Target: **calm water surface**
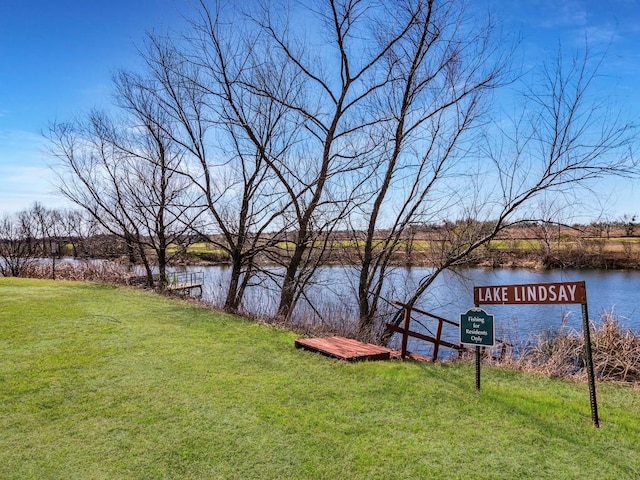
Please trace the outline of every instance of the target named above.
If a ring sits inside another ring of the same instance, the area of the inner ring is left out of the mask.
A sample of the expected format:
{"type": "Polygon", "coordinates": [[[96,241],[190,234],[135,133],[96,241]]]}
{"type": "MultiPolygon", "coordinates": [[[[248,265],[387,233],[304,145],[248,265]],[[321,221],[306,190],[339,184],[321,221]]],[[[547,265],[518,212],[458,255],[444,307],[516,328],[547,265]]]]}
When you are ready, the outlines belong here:
{"type": "MultiPolygon", "coordinates": [[[[417,307],[458,322],[461,314],[473,306],[473,287],[477,285],[496,285],[580,281],[586,281],[589,317],[598,323],[601,314],[613,311],[623,327],[630,328],[640,334],[640,272],[628,271],[601,271],[563,270],[543,271],[523,269],[490,269],[475,268],[442,273],[417,307]]],[[[525,343],[546,330],[560,328],[564,316],[568,328],[581,331],[582,317],[580,305],[491,305],[483,308],[495,317],[496,335],[515,343],[525,343]]],[[[309,289],[308,302],[302,301],[296,311],[298,316],[312,315],[311,304],[326,317],[355,318],[355,284],[357,280],[357,272],[353,267],[331,266],[320,269],[315,282],[309,289]]],[[[401,299],[431,273],[429,268],[415,267],[398,267],[393,271],[385,296],[388,300],[401,299]]],[[[272,279],[263,278],[257,280],[247,293],[245,305],[246,310],[268,314],[273,313],[277,307],[278,291],[272,279]]],[[[192,269],[205,271],[204,298],[211,301],[222,301],[229,271],[227,267],[215,266],[192,269]]],[[[427,331],[434,329],[436,323],[418,315],[419,324],[413,324],[412,329],[427,331]]],[[[457,328],[445,329],[444,336],[457,342],[457,328]]],[[[413,346],[414,351],[424,351],[425,346],[413,346]]]]}

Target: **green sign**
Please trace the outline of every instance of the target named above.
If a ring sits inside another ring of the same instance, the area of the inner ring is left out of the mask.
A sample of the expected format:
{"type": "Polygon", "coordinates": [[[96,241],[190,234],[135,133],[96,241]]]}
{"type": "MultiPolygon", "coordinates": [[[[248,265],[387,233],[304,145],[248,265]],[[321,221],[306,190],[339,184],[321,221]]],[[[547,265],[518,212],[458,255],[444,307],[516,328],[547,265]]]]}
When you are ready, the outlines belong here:
{"type": "Polygon", "coordinates": [[[460,343],[473,346],[494,346],[495,342],[494,321],[494,316],[487,313],[483,310],[479,308],[473,308],[460,315],[460,343]]]}

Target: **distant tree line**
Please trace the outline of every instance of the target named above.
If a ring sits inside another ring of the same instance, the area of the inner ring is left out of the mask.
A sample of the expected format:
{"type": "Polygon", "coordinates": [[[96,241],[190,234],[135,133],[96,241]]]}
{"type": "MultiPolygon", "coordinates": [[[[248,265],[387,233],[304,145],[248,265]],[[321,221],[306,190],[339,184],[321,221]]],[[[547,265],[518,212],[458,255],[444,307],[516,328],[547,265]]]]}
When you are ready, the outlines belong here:
{"type": "MultiPolygon", "coordinates": [[[[0,215],[0,276],[55,275],[55,260],[67,257],[84,261],[94,259],[115,261],[127,270],[110,269],[100,262],[87,270],[88,265],[83,262],[80,269],[91,278],[106,278],[117,279],[138,284],[141,277],[134,275],[121,278],[123,273],[134,271],[134,266],[149,262],[149,271],[155,271],[157,260],[151,250],[141,257],[136,254],[138,250],[118,236],[108,233],[84,210],[48,209],[36,202],[31,208],[12,214],[0,215]]],[[[490,242],[478,255],[470,255],[466,264],[475,265],[477,261],[485,266],[490,260],[494,266],[508,262],[516,255],[525,262],[533,260],[544,266],[565,265],[605,268],[629,268],[636,264],[637,258],[633,257],[630,243],[624,239],[635,236],[634,216],[626,214],[617,219],[598,220],[585,225],[537,222],[521,222],[504,229],[495,238],[497,246],[490,242]],[[631,248],[624,250],[626,260],[619,264],[621,258],[613,251],[608,253],[603,250],[608,239],[631,248]],[[526,246],[531,239],[539,247],[526,246]],[[591,257],[595,249],[599,253],[596,258],[591,257]]],[[[394,265],[423,264],[425,245],[446,241],[452,231],[468,228],[469,220],[436,224],[413,224],[403,239],[404,246],[393,261],[394,265]]],[[[213,261],[218,264],[229,264],[229,257],[211,251],[215,236],[206,236],[193,232],[172,244],[170,262],[184,263],[206,261],[213,261]],[[188,246],[198,244],[193,252],[188,246]]],[[[355,255],[359,248],[351,240],[352,234],[347,231],[338,231],[331,235],[331,245],[325,256],[325,260],[332,263],[339,262],[344,265],[359,264],[355,255]]],[[[146,278],[146,286],[159,287],[158,275],[152,274],[146,278]]],[[[382,242],[389,232],[384,229],[377,232],[377,237],[382,242]]],[[[266,256],[258,261],[263,268],[272,265],[266,256]]],[[[279,251],[283,255],[284,246],[273,246],[272,257],[279,251]]],[[[484,227],[478,224],[478,229],[491,227],[491,223],[485,223],[484,227]]],[[[149,245],[152,240],[147,239],[144,244],[149,245]]],[[[71,268],[76,272],[77,263],[71,268]]]]}
{"type": "MultiPolygon", "coordinates": [[[[31,207],[21,211],[0,216],[0,275],[5,276],[20,276],[27,272],[29,267],[41,259],[68,257],[79,259],[95,258],[100,259],[114,259],[127,255],[131,252],[131,248],[101,228],[94,218],[83,210],[65,209],[48,209],[38,202],[31,207]]],[[[129,256],[130,263],[139,263],[139,259],[134,256],[129,256]]]]}
{"type": "Polygon", "coordinates": [[[450,225],[440,241],[429,246],[432,272],[411,291],[395,292],[405,304],[416,304],[441,272],[457,265],[505,229],[522,221],[549,220],[553,212],[538,209],[541,198],[575,196],[590,182],[609,175],[635,175],[635,129],[605,103],[591,95],[601,60],[587,50],[569,59],[559,56],[542,66],[535,80],[523,86],[516,113],[512,118],[493,110],[495,91],[516,81],[511,59],[515,48],[498,35],[495,25],[457,0],[400,0],[389,2],[322,0],[292,4],[275,1],[246,12],[241,3],[202,1],[190,17],[187,33],[149,36],[140,53],[141,69],[114,75],[114,107],[50,126],[48,133],[61,193],[81,209],[89,223],[121,241],[130,257],[142,263],[151,279],[151,269],[158,268],[162,287],[175,245],[187,238],[207,237],[228,257],[231,271],[223,305],[228,312],[240,311],[247,286],[269,278],[276,281],[279,299],[273,315],[288,321],[316,278],[317,267],[326,263],[336,232],[348,232],[351,261],[359,272],[353,288],[360,337],[381,340],[385,320],[401,321],[385,301],[392,264],[417,224],[450,225]]]}

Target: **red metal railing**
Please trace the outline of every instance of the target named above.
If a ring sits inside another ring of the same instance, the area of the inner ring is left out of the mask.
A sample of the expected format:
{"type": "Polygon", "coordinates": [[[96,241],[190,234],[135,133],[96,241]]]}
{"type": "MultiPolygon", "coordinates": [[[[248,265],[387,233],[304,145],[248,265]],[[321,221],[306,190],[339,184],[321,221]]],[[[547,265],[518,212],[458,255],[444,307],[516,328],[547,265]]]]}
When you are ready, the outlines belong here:
{"type": "Polygon", "coordinates": [[[444,324],[449,324],[459,328],[459,323],[455,322],[406,304],[396,301],[392,301],[392,304],[400,307],[404,309],[403,328],[392,324],[387,324],[386,329],[402,334],[401,353],[401,358],[405,359],[407,355],[407,350],[408,338],[411,337],[426,341],[433,343],[433,351],[431,361],[436,362],[438,355],[440,346],[442,346],[457,350],[459,354],[465,349],[461,344],[455,344],[442,339],[442,330],[444,324]],[[412,311],[429,317],[437,321],[435,336],[433,336],[410,330],[411,315],[412,311]]]}
{"type": "MultiPolygon", "coordinates": [[[[403,308],[404,313],[403,320],[403,327],[387,323],[386,328],[391,331],[402,334],[401,353],[401,358],[405,359],[408,353],[407,348],[408,338],[411,337],[433,343],[433,351],[431,361],[436,362],[438,355],[440,346],[446,347],[456,350],[459,357],[466,348],[460,343],[456,344],[441,339],[442,333],[443,325],[448,324],[454,326],[459,329],[460,324],[454,321],[449,320],[434,314],[406,304],[396,301],[391,301],[393,305],[403,308]],[[413,331],[410,330],[411,314],[413,312],[424,315],[437,321],[435,336],[413,331]]],[[[496,343],[501,345],[497,359],[501,358],[505,353],[508,347],[513,345],[503,340],[496,338],[496,343]]]]}

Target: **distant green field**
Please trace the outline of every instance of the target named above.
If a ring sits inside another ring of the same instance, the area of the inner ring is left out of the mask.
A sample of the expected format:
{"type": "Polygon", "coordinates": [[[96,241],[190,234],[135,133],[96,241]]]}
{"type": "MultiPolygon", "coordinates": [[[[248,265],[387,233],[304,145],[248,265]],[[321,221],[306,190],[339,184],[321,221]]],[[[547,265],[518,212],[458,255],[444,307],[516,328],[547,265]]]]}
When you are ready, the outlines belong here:
{"type": "Polygon", "coordinates": [[[207,253],[217,251],[216,247],[213,244],[204,242],[200,242],[189,245],[188,250],[189,252],[194,253],[207,253]]]}
{"type": "Polygon", "coordinates": [[[536,250],[540,248],[542,241],[535,239],[515,239],[513,240],[492,240],[489,244],[491,248],[500,249],[513,249],[532,250],[536,250]]]}
{"type": "MultiPolygon", "coordinates": [[[[588,238],[579,239],[569,235],[562,235],[561,238],[553,240],[550,245],[551,249],[562,249],[589,248],[607,252],[621,252],[626,251],[630,248],[636,250],[640,244],[640,238],[632,237],[588,238]]],[[[543,248],[543,241],[538,239],[524,239],[495,239],[489,242],[489,248],[497,250],[517,250],[534,252],[543,248]]],[[[406,250],[417,253],[427,251],[433,246],[429,240],[401,240],[396,248],[400,252],[406,250]]],[[[225,256],[225,252],[211,243],[199,242],[187,246],[187,253],[198,255],[211,254],[225,256]]],[[[330,248],[334,250],[364,248],[364,242],[352,240],[335,240],[330,243],[330,248]]],[[[292,242],[280,242],[275,245],[282,250],[292,250],[296,244],[292,242]]],[[[376,249],[382,247],[382,240],[373,244],[376,249]]],[[[171,252],[176,250],[172,247],[171,252]]]]}
{"type": "Polygon", "coordinates": [[[249,322],[197,306],[135,290],[96,284],[0,278],[0,479],[456,479],[631,479],[640,478],[640,389],[626,386],[598,384],[602,429],[592,427],[586,385],[484,366],[482,392],[474,392],[474,366],[466,363],[418,363],[395,361],[350,364],[294,349],[294,333],[249,322]]]}

